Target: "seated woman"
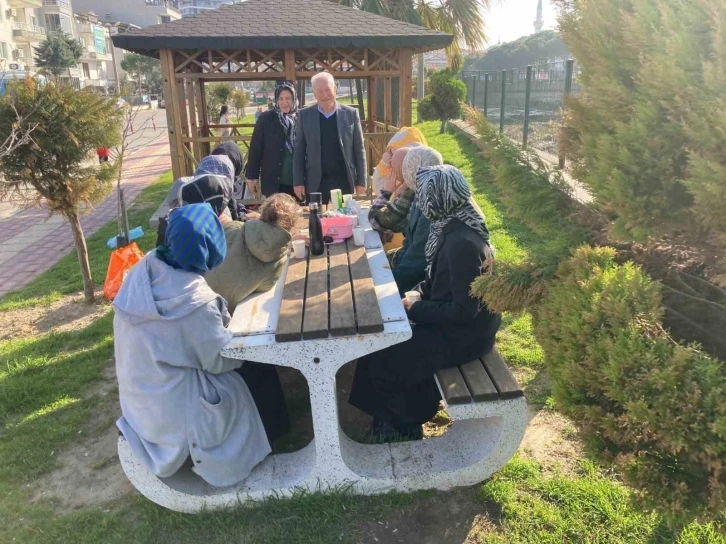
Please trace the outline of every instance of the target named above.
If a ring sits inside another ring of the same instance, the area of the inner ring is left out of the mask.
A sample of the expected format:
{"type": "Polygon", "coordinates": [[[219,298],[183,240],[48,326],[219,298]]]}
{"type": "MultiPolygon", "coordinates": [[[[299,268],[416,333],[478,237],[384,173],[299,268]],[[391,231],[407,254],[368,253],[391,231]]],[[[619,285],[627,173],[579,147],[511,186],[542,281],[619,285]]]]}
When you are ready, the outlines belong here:
{"type": "MultiPolygon", "coordinates": [[[[182,205],[180,199],[181,190],[186,185],[203,176],[219,176],[227,203],[233,197],[234,187],[234,167],[232,162],[227,156],[217,156],[210,155],[203,158],[199,164],[193,176],[179,178],[173,184],[164,203],[172,210],[182,205]]],[[[163,244],[168,221],[168,216],[159,218],[159,224],[157,232],[157,246],[163,244]]]]}
{"type": "Polygon", "coordinates": [[[474,279],[482,274],[487,260],[492,254],[484,218],[471,207],[469,187],[462,173],[452,166],[436,166],[420,170],[417,179],[417,200],[422,212],[432,223],[425,251],[428,267],[425,281],[418,287],[423,299],[415,303],[403,302],[409,317],[414,322],[412,339],[359,359],[349,399],[350,403],[373,416],[372,433],[389,437],[400,435],[419,439],[422,435],[421,425],[436,414],[440,397],[434,378],[434,371],[462,364],[484,355],[492,349],[501,320],[501,315],[490,313],[482,301],[470,295],[470,286],[474,279]]]}
{"type": "Polygon", "coordinates": [[[241,174],[244,166],[244,155],[236,142],[232,141],[225,141],[216,146],[212,151],[210,155],[215,156],[224,156],[228,158],[232,164],[234,169],[233,192],[229,202],[229,209],[233,220],[238,220],[240,216],[236,201],[243,199],[245,183],[241,178],[241,174]]]}
{"type": "MultiPolygon", "coordinates": [[[[222,222],[227,245],[226,257],[223,263],[205,276],[207,284],[227,301],[231,314],[242,300],[254,292],[264,292],[273,287],[281,273],[288,244],[291,238],[289,232],[294,225],[298,208],[293,199],[286,195],[274,195],[264,203],[261,209],[262,219],[249,221],[245,223],[229,220],[224,213],[226,206],[226,193],[219,183],[214,183],[218,176],[199,177],[183,187],[179,197],[181,205],[206,202],[212,206],[222,222]]],[[[275,366],[247,361],[238,371],[251,391],[271,445],[290,428],[290,420],[281,383],[275,366]]]]}
{"type": "Polygon", "coordinates": [[[194,204],[171,211],[165,244],[150,253],[130,271],[114,301],[115,315],[114,321],[115,355],[122,415],[117,424],[136,457],[157,477],[172,476],[191,457],[194,472],[213,486],[228,486],[243,480],[271,451],[263,425],[247,386],[236,370],[243,362],[222,357],[220,351],[232,340],[232,333],[225,328],[230,319],[225,301],[207,286],[204,276],[223,262],[227,250],[221,223],[208,204],[194,204]]]}
{"type": "Polygon", "coordinates": [[[416,202],[415,190],[417,173],[421,168],[442,165],[444,160],[439,152],[429,147],[419,147],[411,150],[406,156],[403,163],[402,176],[407,191],[411,191],[409,198],[410,208],[403,244],[401,248],[388,252],[392,271],[401,295],[410,290],[424,280],[426,264],[425,246],[428,239],[430,228],[430,222],[422,213],[416,202]]]}
{"type": "Polygon", "coordinates": [[[402,233],[406,231],[411,203],[415,192],[407,187],[403,179],[403,164],[407,154],[414,148],[404,147],[393,153],[389,175],[379,195],[372,204],[368,215],[369,223],[373,229],[380,233],[402,233]]]}
{"type": "Polygon", "coordinates": [[[406,147],[426,146],[427,142],[425,137],[421,131],[415,127],[402,127],[390,140],[384,153],[383,154],[379,163],[374,170],[372,177],[374,194],[378,194],[384,187],[385,182],[388,178],[390,173],[392,157],[396,150],[406,147]]]}
{"type": "Polygon", "coordinates": [[[232,314],[239,303],[253,293],[266,291],[272,288],[280,277],[297,217],[299,208],[293,198],[285,194],[276,194],[265,200],[260,209],[260,219],[244,222],[224,222],[224,231],[228,246],[227,258],[221,266],[209,274],[206,279],[212,289],[221,295],[227,300],[232,314]]]}

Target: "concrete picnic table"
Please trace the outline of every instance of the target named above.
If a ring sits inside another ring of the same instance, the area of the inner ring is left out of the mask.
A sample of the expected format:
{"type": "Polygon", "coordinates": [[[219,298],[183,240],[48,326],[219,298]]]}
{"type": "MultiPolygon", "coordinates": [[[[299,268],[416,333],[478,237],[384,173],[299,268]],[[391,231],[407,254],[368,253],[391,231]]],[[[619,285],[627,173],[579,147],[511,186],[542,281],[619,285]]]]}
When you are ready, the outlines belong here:
{"type": "Polygon", "coordinates": [[[484,403],[473,402],[448,408],[459,419],[444,436],[420,441],[366,445],[352,440],[339,427],[336,374],[344,364],[411,338],[412,331],[378,233],[370,228],[365,207],[358,220],[365,231],[365,247],[355,247],[352,238],[341,244],[330,245],[324,255],[298,261],[291,252],[274,289],[250,297],[237,306],[229,328],[235,336],[223,353],[226,357],[294,368],[303,373],[309,387],[315,439],[300,451],[269,455],[242,483],[226,488],[213,488],[189,470],[181,470],[170,478],[158,479],[133,457],[126,442],[119,440],[119,456],[125,472],[136,488],[151,500],[173,510],[192,513],[229,506],[273,495],[290,495],[297,489],[318,490],[333,489],[352,484],[355,492],[364,494],[473,485],[504,465],[519,445],[526,425],[526,404],[523,397],[484,403]],[[511,432],[506,432],[507,421],[515,421],[511,432]]]}

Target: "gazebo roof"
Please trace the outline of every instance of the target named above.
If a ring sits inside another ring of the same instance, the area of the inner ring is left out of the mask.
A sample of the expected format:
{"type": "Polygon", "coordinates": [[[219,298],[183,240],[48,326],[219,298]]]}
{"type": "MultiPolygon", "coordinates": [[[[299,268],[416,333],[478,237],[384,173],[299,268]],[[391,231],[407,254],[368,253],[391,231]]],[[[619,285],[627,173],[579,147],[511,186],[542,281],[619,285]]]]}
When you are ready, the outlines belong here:
{"type": "Polygon", "coordinates": [[[362,11],[325,0],[248,0],[241,4],[225,5],[216,10],[204,12],[194,16],[113,36],[115,46],[139,53],[156,56],[159,49],[241,49],[371,48],[410,47],[420,52],[438,49],[451,45],[452,35],[362,11]]]}

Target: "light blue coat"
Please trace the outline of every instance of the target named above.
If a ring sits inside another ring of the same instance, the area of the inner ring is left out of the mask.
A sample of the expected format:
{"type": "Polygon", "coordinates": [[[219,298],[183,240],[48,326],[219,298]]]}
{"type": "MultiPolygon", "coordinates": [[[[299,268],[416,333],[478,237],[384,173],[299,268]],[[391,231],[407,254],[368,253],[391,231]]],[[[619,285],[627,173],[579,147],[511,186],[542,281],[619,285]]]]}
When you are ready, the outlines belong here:
{"type": "Polygon", "coordinates": [[[131,269],[114,303],[116,313],[114,320],[115,353],[122,417],[116,422],[135,455],[158,477],[168,477],[175,473],[190,455],[193,462],[193,470],[207,482],[216,486],[232,485],[244,479],[271,451],[261,420],[247,386],[234,369],[241,366],[241,361],[223,358],[219,352],[232,340],[232,333],[225,328],[230,319],[225,301],[210,289],[202,276],[173,268],[158,259],[153,251],[131,269]]]}

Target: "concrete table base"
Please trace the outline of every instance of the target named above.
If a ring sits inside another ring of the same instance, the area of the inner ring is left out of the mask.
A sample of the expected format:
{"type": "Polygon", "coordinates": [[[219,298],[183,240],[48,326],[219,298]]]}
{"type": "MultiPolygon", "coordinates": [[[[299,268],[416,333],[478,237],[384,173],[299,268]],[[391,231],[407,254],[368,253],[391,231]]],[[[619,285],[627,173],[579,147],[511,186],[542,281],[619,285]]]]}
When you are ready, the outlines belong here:
{"type": "Polygon", "coordinates": [[[347,437],[340,429],[336,430],[338,449],[333,451],[318,447],[318,437],[301,450],[293,453],[272,455],[255,468],[248,478],[235,486],[224,488],[212,487],[188,469],[183,469],[170,478],[160,479],[153,475],[135,458],[123,436],[119,439],[118,450],[122,466],[131,483],[147,498],[168,509],[188,513],[232,507],[250,501],[272,496],[288,496],[297,490],[323,491],[351,484],[353,492],[363,494],[383,493],[391,490],[406,491],[435,488],[445,490],[455,487],[472,485],[486,479],[503,466],[515,453],[523,436],[527,421],[527,411],[525,398],[467,405],[463,415],[474,419],[457,419],[443,436],[420,441],[386,444],[360,444],[347,437]]]}

